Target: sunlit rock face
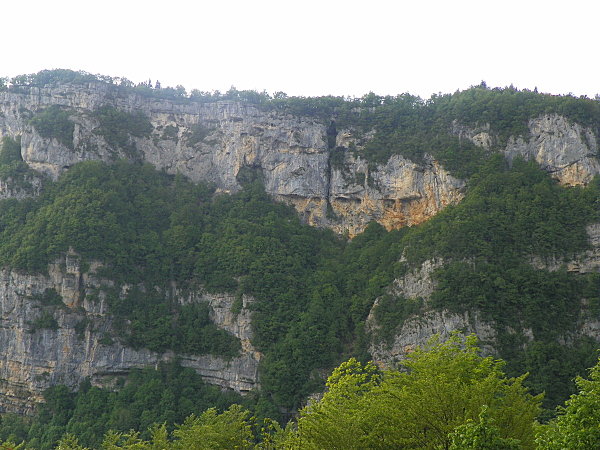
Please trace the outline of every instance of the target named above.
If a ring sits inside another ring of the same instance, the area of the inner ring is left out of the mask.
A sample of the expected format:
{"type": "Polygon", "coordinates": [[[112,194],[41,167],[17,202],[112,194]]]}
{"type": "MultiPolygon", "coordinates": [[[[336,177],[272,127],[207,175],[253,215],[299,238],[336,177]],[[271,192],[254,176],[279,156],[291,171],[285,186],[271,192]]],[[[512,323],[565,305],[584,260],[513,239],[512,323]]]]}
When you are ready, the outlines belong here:
{"type": "Polygon", "coordinates": [[[334,217],[338,216],[343,218],[340,224],[330,224],[337,231],[347,231],[352,235],[360,233],[371,220],[376,220],[389,230],[419,224],[429,219],[446,206],[460,201],[463,196],[464,182],[450,175],[437,161],[426,155],[424,163],[418,164],[399,155],[394,155],[384,164],[378,165],[371,171],[365,161],[349,152],[345,158],[343,166],[332,171],[330,194],[330,202],[334,217]]]}
{"type": "Polygon", "coordinates": [[[86,86],[60,86],[30,89],[28,94],[0,93],[0,134],[21,137],[23,158],[31,168],[54,178],[77,162],[88,160],[112,161],[119,158],[136,159],[148,162],[170,173],[180,173],[194,180],[212,183],[222,192],[236,192],[246,176],[261,177],[267,192],[275,199],[293,205],[307,223],[354,235],[362,231],[369,222],[375,220],[389,229],[421,223],[444,207],[461,199],[464,182],[453,177],[430,156],[420,165],[396,154],[385,163],[370,168],[360,154],[349,150],[349,144],[355,141],[351,130],[343,130],[338,135],[336,146],[343,151],[343,163],[338,166],[331,163],[327,139],[327,127],[319,121],[273,111],[262,110],[254,106],[235,102],[191,103],[179,104],[171,101],[152,99],[130,94],[119,94],[118,89],[93,82],[86,86]],[[148,136],[133,138],[136,151],[132,152],[110,146],[98,131],[100,124],[94,114],[97,109],[108,105],[127,112],[140,111],[146,114],[154,129],[148,136]],[[70,118],[75,123],[72,149],[57,140],[42,137],[30,123],[30,117],[53,104],[70,110],[70,118]]]}

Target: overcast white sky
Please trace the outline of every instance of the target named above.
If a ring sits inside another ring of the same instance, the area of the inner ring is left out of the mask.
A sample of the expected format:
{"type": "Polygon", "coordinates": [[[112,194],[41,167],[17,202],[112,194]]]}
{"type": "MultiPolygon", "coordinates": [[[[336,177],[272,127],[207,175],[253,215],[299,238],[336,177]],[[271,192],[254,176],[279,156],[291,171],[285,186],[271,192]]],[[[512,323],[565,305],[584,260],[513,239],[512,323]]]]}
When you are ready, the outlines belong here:
{"type": "Polygon", "coordinates": [[[514,86],[558,94],[594,95],[600,92],[599,19],[600,3],[596,0],[506,0],[502,1],[478,0],[345,0],[224,0],[168,1],[106,0],[94,2],[82,0],[14,0],[0,4],[2,46],[0,53],[0,77],[35,72],[44,69],[65,68],[128,78],[134,82],[159,80],[163,86],[180,84],[190,89],[226,91],[232,84],[235,88],[286,92],[291,95],[339,95],[360,96],[371,91],[384,95],[408,92],[427,98],[434,92],[449,93],[486,80],[488,86],[514,86]]]}

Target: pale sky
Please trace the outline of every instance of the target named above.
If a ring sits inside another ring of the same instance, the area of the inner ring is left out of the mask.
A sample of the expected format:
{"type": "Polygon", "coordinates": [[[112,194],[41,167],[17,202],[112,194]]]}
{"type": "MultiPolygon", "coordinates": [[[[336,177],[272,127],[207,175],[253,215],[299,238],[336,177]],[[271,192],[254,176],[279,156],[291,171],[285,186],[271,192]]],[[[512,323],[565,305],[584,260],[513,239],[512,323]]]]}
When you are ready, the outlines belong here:
{"type": "Polygon", "coordinates": [[[600,92],[599,19],[600,3],[596,0],[506,0],[502,1],[480,0],[317,0],[222,0],[170,1],[106,0],[94,2],[83,0],[12,0],[0,4],[0,33],[2,40],[0,55],[0,76],[12,76],[56,67],[129,78],[134,82],[159,80],[163,86],[183,85],[188,89],[227,91],[230,87],[305,96],[328,95],[362,96],[370,91],[383,95],[394,95],[407,92],[427,98],[433,93],[450,93],[485,80],[490,87],[511,85],[556,94],[594,95],[600,92]]]}

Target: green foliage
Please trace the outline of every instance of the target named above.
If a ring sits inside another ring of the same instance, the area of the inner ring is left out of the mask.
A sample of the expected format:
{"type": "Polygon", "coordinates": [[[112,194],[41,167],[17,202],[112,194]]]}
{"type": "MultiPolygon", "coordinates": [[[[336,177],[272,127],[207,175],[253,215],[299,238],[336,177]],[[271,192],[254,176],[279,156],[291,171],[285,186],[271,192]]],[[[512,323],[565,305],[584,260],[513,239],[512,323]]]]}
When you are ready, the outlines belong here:
{"type": "Polygon", "coordinates": [[[22,162],[20,136],[18,139],[14,139],[8,136],[4,136],[2,139],[2,147],[0,151],[0,165],[3,166],[10,165],[14,163],[22,162]]]}
{"type": "Polygon", "coordinates": [[[188,146],[193,146],[201,142],[210,134],[212,130],[201,124],[198,124],[192,127],[191,127],[188,135],[186,141],[188,146]]]}
{"type": "Polygon", "coordinates": [[[177,139],[178,135],[178,130],[177,126],[169,125],[164,128],[162,135],[162,139],[164,139],[169,140],[169,139],[173,140],[177,139]]]}
{"type": "Polygon", "coordinates": [[[479,423],[469,419],[466,423],[457,427],[449,436],[451,440],[450,450],[518,450],[522,448],[519,440],[510,438],[503,438],[498,427],[494,426],[494,421],[488,418],[487,407],[485,404],[479,416],[479,423]]]}
{"type": "Polygon", "coordinates": [[[78,338],[78,339],[83,340],[86,329],[87,329],[91,322],[87,317],[86,317],[74,324],[74,329],[78,338]]]}
{"type": "Polygon", "coordinates": [[[555,406],[565,401],[571,393],[575,392],[576,388],[574,381],[575,377],[585,372],[585,368],[590,367],[596,359],[598,352],[598,342],[591,338],[576,338],[567,346],[560,344],[556,338],[548,337],[539,337],[533,342],[528,343],[522,336],[512,335],[508,332],[504,332],[499,335],[500,349],[508,362],[507,371],[512,374],[521,373],[526,370],[530,375],[526,381],[527,386],[535,392],[545,392],[543,403],[545,410],[539,419],[546,420],[552,417],[555,406]]]}
{"type": "Polygon", "coordinates": [[[142,112],[128,112],[109,106],[104,106],[94,112],[94,117],[99,121],[99,127],[93,131],[104,137],[107,143],[114,149],[120,148],[126,152],[130,157],[137,156],[137,150],[132,137],[149,137],[153,127],[148,118],[142,112]]]}
{"type": "Polygon", "coordinates": [[[529,120],[545,114],[560,114],[582,125],[591,127],[598,136],[600,117],[600,105],[597,101],[583,97],[575,97],[571,95],[559,96],[544,94],[540,94],[535,91],[525,90],[520,91],[512,86],[502,89],[497,88],[493,89],[480,85],[452,95],[435,96],[430,100],[441,113],[455,119],[460,123],[474,126],[488,124],[500,139],[499,145],[504,145],[509,136],[528,136],[529,132],[527,125],[529,120]]]}
{"type": "Polygon", "coordinates": [[[205,302],[183,305],[179,305],[171,301],[162,293],[155,290],[143,292],[136,288],[132,288],[125,297],[113,292],[107,299],[109,306],[119,319],[118,323],[117,334],[124,344],[134,348],[146,348],[159,352],[171,349],[184,354],[210,354],[223,356],[229,358],[237,356],[241,349],[240,341],[229,333],[217,327],[209,318],[209,305],[205,302]],[[130,325],[124,326],[125,320],[129,321],[130,325]]]}
{"type": "Polygon", "coordinates": [[[49,85],[64,84],[73,84],[77,85],[86,84],[90,82],[97,81],[107,80],[111,77],[90,74],[83,71],[76,71],[65,69],[56,69],[52,70],[43,70],[35,74],[18,75],[10,80],[13,87],[20,86],[30,86],[41,87],[49,85]]]}
{"type": "Polygon", "coordinates": [[[250,166],[241,166],[236,176],[236,180],[240,185],[245,186],[257,182],[262,183],[264,179],[263,173],[261,168],[254,167],[250,166]]]}
{"type": "Polygon", "coordinates": [[[40,174],[34,171],[22,160],[21,151],[21,140],[20,136],[15,139],[5,135],[2,139],[0,146],[0,180],[9,182],[11,186],[25,190],[31,190],[33,186],[31,182],[34,178],[40,178],[40,174]]]}
{"type": "Polygon", "coordinates": [[[476,309],[482,312],[500,327],[520,325],[531,329],[536,337],[545,338],[556,336],[558,332],[572,331],[575,326],[586,278],[563,270],[552,272],[535,269],[526,263],[498,264],[477,261],[473,264],[457,262],[450,263],[439,271],[436,277],[439,282],[439,289],[432,296],[432,306],[460,312],[476,309]]]}
{"type": "Polygon", "coordinates": [[[43,311],[38,317],[31,322],[30,332],[33,333],[39,330],[47,329],[51,330],[56,331],[59,327],[58,323],[50,311],[43,311]]]}
{"type": "Polygon", "coordinates": [[[73,435],[68,433],[62,437],[55,448],[57,450],[89,450],[88,448],[80,445],[77,437],[73,435]]]}
{"type": "Polygon", "coordinates": [[[466,338],[454,334],[446,343],[433,338],[426,349],[417,349],[403,365],[404,371],[387,371],[380,375],[371,362],[363,366],[353,359],[337,368],[328,381],[328,390],[320,401],[313,403],[301,411],[297,433],[289,438],[291,444],[300,444],[301,448],[449,448],[451,441],[450,434],[459,427],[477,419],[485,404],[489,409],[489,417],[503,442],[519,442],[526,448],[533,447],[533,421],[539,412],[539,397],[532,397],[522,385],[523,377],[509,379],[502,373],[502,362],[479,356],[474,335],[466,338]]]}
{"type": "Polygon", "coordinates": [[[36,113],[34,117],[30,121],[31,124],[42,137],[49,138],[54,138],[70,149],[73,149],[73,142],[74,124],[70,117],[72,112],[58,105],[53,105],[36,113]]]}
{"type": "Polygon", "coordinates": [[[45,306],[58,305],[63,305],[63,301],[62,298],[54,288],[46,288],[42,294],[32,295],[30,299],[38,301],[45,306]]]}
{"type": "Polygon", "coordinates": [[[223,417],[216,414],[214,408],[225,409],[236,402],[250,406],[250,402],[233,393],[224,393],[214,386],[206,385],[192,369],[184,368],[175,363],[159,365],[158,370],[151,369],[135,370],[130,373],[121,389],[117,391],[92,387],[88,382],[81,385],[77,393],[70,392],[65,386],[59,385],[48,389],[44,394],[45,401],[31,420],[3,415],[0,427],[0,439],[26,440],[30,446],[41,450],[53,448],[60,439],[65,449],[67,441],[72,444],[76,441],[71,437],[64,437],[66,432],[76,437],[79,444],[93,448],[99,448],[108,430],[114,430],[113,435],[121,435],[132,430],[141,431],[139,437],[145,439],[151,436],[152,430],[145,431],[155,423],[167,423],[169,432],[176,423],[182,423],[188,416],[208,410],[206,424],[217,427],[221,424],[226,428],[226,417],[240,418],[250,415],[238,406],[230,409],[230,415],[223,417]]]}
{"type": "MultiPolygon", "coordinates": [[[[133,430],[122,432],[111,430],[106,433],[101,444],[101,449],[108,450],[128,449],[145,450],[159,449],[163,450],[214,449],[247,449],[256,448],[254,444],[255,437],[252,427],[254,423],[253,418],[249,418],[249,412],[238,405],[231,405],[228,409],[219,414],[215,408],[208,409],[199,416],[191,415],[170,434],[165,424],[160,425],[156,424],[149,427],[145,435],[149,435],[149,440],[145,439],[141,433],[133,430]]],[[[77,437],[70,433],[63,436],[58,443],[57,450],[88,450],[81,446],[77,437]]]]}
{"type": "Polygon", "coordinates": [[[540,426],[537,432],[536,444],[538,449],[562,449],[585,450],[600,447],[600,361],[590,371],[590,379],[578,377],[576,381],[578,392],[567,401],[565,407],[558,408],[558,417],[547,425],[540,426]]]}
{"type": "Polygon", "coordinates": [[[175,439],[174,448],[181,449],[188,449],[192,448],[203,449],[226,448],[246,449],[253,448],[253,434],[249,422],[249,412],[238,405],[233,405],[226,411],[218,415],[216,408],[210,408],[198,417],[190,416],[172,433],[175,439]]]}
{"type": "Polygon", "coordinates": [[[373,337],[377,340],[381,340],[391,344],[396,332],[408,317],[416,315],[423,307],[423,299],[408,299],[401,297],[395,297],[389,294],[385,294],[379,298],[373,309],[375,318],[378,328],[374,333],[373,337]]]}
{"type": "Polygon", "coordinates": [[[600,189],[598,181],[592,183],[586,188],[575,187],[566,189],[553,180],[534,163],[515,160],[512,168],[508,168],[502,156],[498,155],[488,161],[478,174],[470,180],[470,188],[464,200],[455,206],[447,208],[410,235],[406,256],[411,264],[420,262],[434,255],[458,260],[466,258],[483,258],[487,261],[508,261],[534,255],[549,259],[569,257],[588,247],[585,225],[599,218],[598,200],[600,196],[600,189]]]}
{"type": "Polygon", "coordinates": [[[30,420],[19,415],[13,414],[3,414],[0,418],[0,440],[8,442],[22,442],[26,440],[28,431],[31,425],[30,420]]]}
{"type": "Polygon", "coordinates": [[[2,442],[0,442],[0,450],[25,450],[26,448],[25,443],[16,444],[15,442],[9,439],[9,440],[2,442]]]}

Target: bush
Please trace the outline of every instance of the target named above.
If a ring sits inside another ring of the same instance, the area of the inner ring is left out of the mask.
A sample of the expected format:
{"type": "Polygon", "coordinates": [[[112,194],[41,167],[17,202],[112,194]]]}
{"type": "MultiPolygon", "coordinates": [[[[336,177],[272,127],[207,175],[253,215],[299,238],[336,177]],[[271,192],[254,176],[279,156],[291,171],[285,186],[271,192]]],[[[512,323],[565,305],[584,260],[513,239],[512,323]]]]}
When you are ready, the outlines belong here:
{"type": "Polygon", "coordinates": [[[70,117],[73,112],[63,109],[61,106],[53,105],[39,112],[31,119],[30,123],[42,137],[49,138],[53,138],[70,149],[73,149],[73,142],[74,124],[70,117]]]}

